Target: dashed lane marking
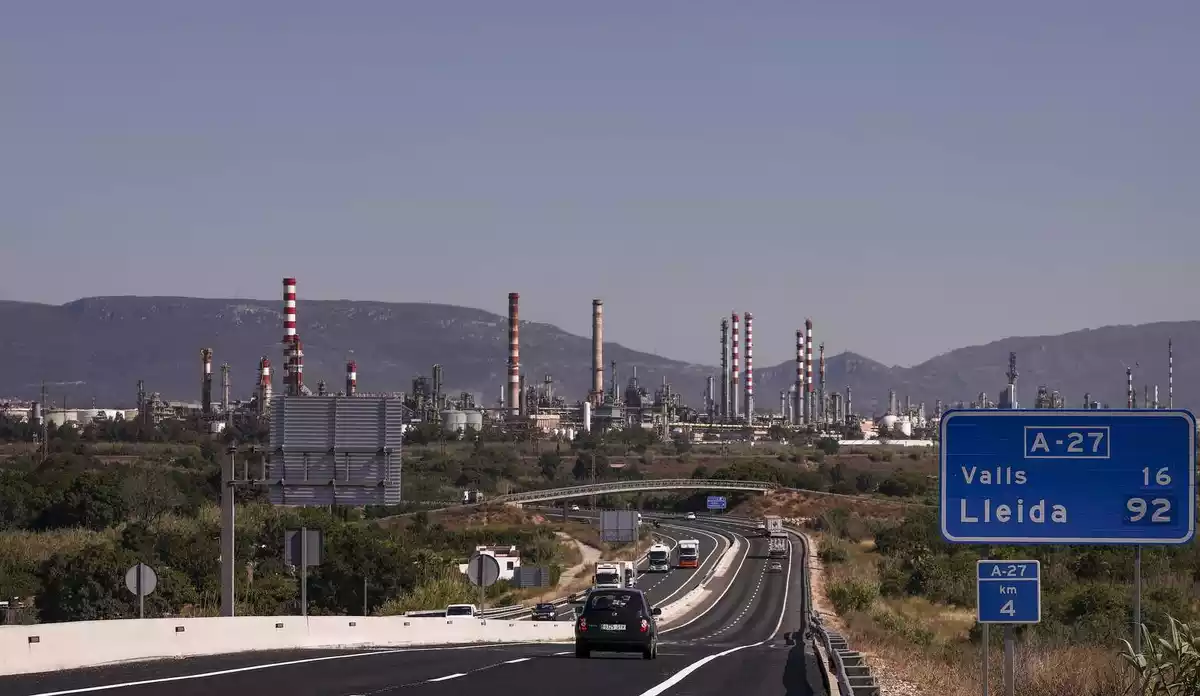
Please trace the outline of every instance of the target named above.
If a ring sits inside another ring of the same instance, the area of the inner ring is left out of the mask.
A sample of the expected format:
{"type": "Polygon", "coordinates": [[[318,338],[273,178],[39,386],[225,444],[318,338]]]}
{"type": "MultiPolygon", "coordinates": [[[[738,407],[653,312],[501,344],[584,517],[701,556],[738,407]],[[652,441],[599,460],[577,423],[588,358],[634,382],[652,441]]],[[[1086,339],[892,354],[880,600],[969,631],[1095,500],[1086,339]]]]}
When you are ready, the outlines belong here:
{"type": "Polygon", "coordinates": [[[445,676],[426,680],[427,683],[440,682],[446,681],[466,676],[466,673],[457,673],[445,676]]]}

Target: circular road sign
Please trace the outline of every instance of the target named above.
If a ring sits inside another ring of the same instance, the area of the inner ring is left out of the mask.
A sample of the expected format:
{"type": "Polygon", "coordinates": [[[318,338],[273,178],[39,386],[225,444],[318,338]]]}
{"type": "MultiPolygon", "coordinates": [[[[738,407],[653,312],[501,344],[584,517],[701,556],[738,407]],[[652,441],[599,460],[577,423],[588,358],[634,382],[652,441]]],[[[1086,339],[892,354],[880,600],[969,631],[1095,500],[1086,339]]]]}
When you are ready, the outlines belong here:
{"type": "Polygon", "coordinates": [[[136,595],[139,595],[139,572],[140,574],[141,596],[147,596],[153,593],[157,584],[157,576],[154,570],[150,567],[141,563],[131,566],[125,575],[125,583],[128,590],[136,595]]]}
{"type": "Polygon", "coordinates": [[[495,583],[499,579],[500,571],[499,563],[493,555],[475,553],[468,562],[467,573],[468,578],[473,585],[487,587],[495,583]]]}

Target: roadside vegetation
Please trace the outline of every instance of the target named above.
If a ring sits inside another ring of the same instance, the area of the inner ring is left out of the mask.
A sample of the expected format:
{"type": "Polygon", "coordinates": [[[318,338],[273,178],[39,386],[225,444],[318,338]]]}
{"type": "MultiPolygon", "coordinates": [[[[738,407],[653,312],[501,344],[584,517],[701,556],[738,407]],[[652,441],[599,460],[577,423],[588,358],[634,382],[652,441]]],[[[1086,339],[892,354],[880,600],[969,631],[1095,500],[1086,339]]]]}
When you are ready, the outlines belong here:
{"type": "MultiPolygon", "coordinates": [[[[1143,610],[1145,655],[1135,655],[1124,641],[1131,640],[1133,550],[1108,547],[988,547],[949,545],[939,537],[935,510],[913,509],[889,519],[865,517],[846,508],[831,508],[810,519],[825,577],[825,591],[854,647],[875,654],[904,671],[930,693],[973,694],[980,692],[981,633],[975,621],[975,562],[983,557],[1041,559],[1043,572],[1043,622],[1019,628],[1017,693],[1026,696],[1113,696],[1135,693],[1138,673],[1143,683],[1160,685],[1146,694],[1178,696],[1200,694],[1200,639],[1187,627],[1199,617],[1200,553],[1193,544],[1177,548],[1146,548],[1143,553],[1143,610]]],[[[993,684],[999,685],[1002,648],[999,631],[992,631],[993,684]]]]}

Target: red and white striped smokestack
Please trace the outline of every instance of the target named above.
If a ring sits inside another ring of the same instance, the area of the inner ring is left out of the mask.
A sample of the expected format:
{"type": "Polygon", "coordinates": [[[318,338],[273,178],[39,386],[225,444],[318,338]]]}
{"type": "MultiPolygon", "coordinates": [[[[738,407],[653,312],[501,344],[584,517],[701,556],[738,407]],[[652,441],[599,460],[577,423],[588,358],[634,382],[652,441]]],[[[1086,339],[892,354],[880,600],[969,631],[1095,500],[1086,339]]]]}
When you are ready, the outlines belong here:
{"type": "Polygon", "coordinates": [[[592,303],[592,396],[595,406],[603,403],[604,382],[603,353],[603,301],[595,298],[592,303]]]}
{"type": "Polygon", "coordinates": [[[804,421],[803,410],[805,401],[803,396],[805,387],[804,372],[805,361],[804,352],[804,333],[802,329],[797,329],[795,333],[796,343],[796,358],[795,401],[794,406],[793,421],[794,425],[801,425],[804,421]]]}
{"type": "Polygon", "coordinates": [[[356,394],[357,386],[357,371],[356,362],[352,360],[347,362],[346,367],[346,383],[345,392],[347,396],[353,396],[356,394]]]}
{"type": "Polygon", "coordinates": [[[519,416],[520,396],[519,328],[519,294],[514,292],[508,294],[509,306],[509,343],[507,408],[512,417],[519,416]]]}
{"type": "Polygon", "coordinates": [[[753,314],[748,312],[745,315],[745,412],[747,421],[752,420],[754,411],[753,359],[753,314]]]}
{"type": "Polygon", "coordinates": [[[296,359],[294,345],[298,337],[297,328],[296,278],[286,277],[283,280],[284,308],[284,334],[282,340],[284,352],[285,392],[290,395],[299,395],[299,388],[296,383],[295,375],[296,371],[295,364],[296,359]]]}
{"type": "Polygon", "coordinates": [[[739,344],[740,324],[740,317],[736,312],[731,315],[732,330],[731,335],[731,390],[730,399],[732,416],[737,417],[741,412],[741,401],[739,397],[740,389],[740,348],[739,344]]]}
{"type": "Polygon", "coordinates": [[[805,340],[806,360],[806,390],[810,393],[814,391],[813,372],[813,352],[812,323],[811,319],[805,319],[805,329],[806,335],[805,340]]]}
{"type": "Polygon", "coordinates": [[[271,365],[269,358],[263,356],[260,360],[259,368],[260,372],[258,383],[258,395],[260,411],[265,411],[268,407],[272,397],[272,388],[271,365]]]}

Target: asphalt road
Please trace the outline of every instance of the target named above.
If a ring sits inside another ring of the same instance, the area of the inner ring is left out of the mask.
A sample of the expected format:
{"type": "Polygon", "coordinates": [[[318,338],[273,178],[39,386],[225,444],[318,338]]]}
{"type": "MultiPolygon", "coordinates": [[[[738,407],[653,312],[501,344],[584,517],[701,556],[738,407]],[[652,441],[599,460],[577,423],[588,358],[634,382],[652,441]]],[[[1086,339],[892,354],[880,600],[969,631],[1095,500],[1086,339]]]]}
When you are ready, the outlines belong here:
{"type": "MultiPolygon", "coordinates": [[[[813,656],[791,639],[804,633],[803,557],[796,546],[783,573],[767,573],[766,540],[750,538],[748,552],[729,569],[730,582],[713,581],[723,594],[713,607],[662,629],[659,659],[648,662],[637,655],[594,654],[589,660],[576,659],[569,644],[540,644],[362,651],[290,651],[189,659],[0,678],[0,696],[62,696],[77,693],[147,696],[154,693],[182,696],[363,696],[398,693],[431,696],[478,692],[496,696],[535,696],[568,693],[578,696],[721,695],[807,696],[822,693],[813,656]]],[[[695,526],[720,530],[720,524],[706,521],[695,526]]]]}

